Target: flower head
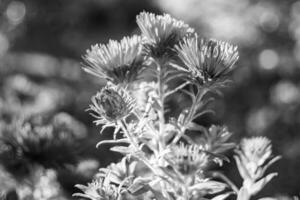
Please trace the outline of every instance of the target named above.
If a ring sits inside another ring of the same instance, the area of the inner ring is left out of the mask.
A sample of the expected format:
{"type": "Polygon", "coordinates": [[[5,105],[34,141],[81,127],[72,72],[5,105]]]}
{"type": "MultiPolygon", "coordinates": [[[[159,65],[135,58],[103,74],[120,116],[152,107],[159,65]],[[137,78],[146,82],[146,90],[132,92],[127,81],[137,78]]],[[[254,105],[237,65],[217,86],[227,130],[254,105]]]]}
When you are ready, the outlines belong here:
{"type": "Polygon", "coordinates": [[[186,35],[194,32],[195,31],[182,21],[174,19],[170,15],[166,14],[162,15],[156,15],[152,13],[142,12],[137,17],[137,23],[141,31],[145,38],[145,42],[144,47],[145,45],[145,51],[149,54],[154,57],[160,57],[168,53],[171,53],[173,46],[179,42],[186,35]]]}
{"type": "Polygon", "coordinates": [[[177,170],[183,174],[190,175],[188,174],[193,174],[207,166],[208,162],[208,155],[203,151],[203,147],[202,146],[194,145],[185,145],[181,142],[180,145],[172,146],[171,149],[171,154],[170,152],[171,160],[175,163],[173,163],[177,170]]]}
{"type": "Polygon", "coordinates": [[[125,184],[124,181],[127,178],[134,175],[135,170],[136,170],[137,161],[131,160],[129,161],[127,157],[123,157],[123,158],[120,162],[116,163],[111,163],[108,167],[99,169],[99,173],[95,176],[99,177],[103,177],[110,173],[109,180],[110,178],[110,182],[118,185],[121,184],[125,184]]]}
{"type": "Polygon", "coordinates": [[[114,122],[124,118],[125,117],[130,114],[133,109],[135,105],[135,102],[133,98],[129,96],[129,94],[125,91],[117,86],[112,85],[108,84],[99,92],[94,96],[92,98],[92,103],[89,108],[89,110],[93,111],[93,115],[97,120],[95,121],[97,125],[100,124],[104,124],[107,122],[114,122]]]}
{"type": "Polygon", "coordinates": [[[73,196],[81,197],[90,199],[91,200],[117,200],[118,198],[117,187],[115,186],[110,184],[106,179],[102,178],[98,179],[100,180],[95,180],[91,183],[90,184],[89,182],[87,186],[83,185],[76,185],[76,187],[84,192],[85,193],[75,193],[73,196]]]}
{"type": "Polygon", "coordinates": [[[244,139],[241,142],[240,149],[235,152],[239,155],[234,157],[237,163],[238,167],[240,173],[244,179],[245,180],[255,181],[263,176],[268,167],[279,159],[280,159],[280,156],[273,157],[272,154],[272,148],[271,141],[265,137],[254,137],[250,138],[244,139]]]}
{"type": "Polygon", "coordinates": [[[243,139],[241,143],[241,149],[243,153],[249,162],[254,163],[258,166],[262,166],[266,161],[266,160],[270,158],[272,154],[272,147],[271,142],[268,138],[264,137],[252,137],[254,138],[243,139]]]}
{"type": "Polygon", "coordinates": [[[42,119],[38,116],[33,116],[31,117],[19,117],[15,119],[9,124],[5,124],[5,127],[1,130],[2,138],[0,141],[0,161],[6,169],[14,175],[19,176],[26,177],[28,171],[33,165],[37,164],[47,168],[58,167],[64,167],[70,164],[76,164],[77,151],[73,148],[77,146],[74,139],[75,139],[71,132],[68,132],[67,129],[63,129],[51,123],[47,122],[47,120],[42,119]]]}
{"type": "Polygon", "coordinates": [[[135,34],[133,37],[125,37],[119,42],[114,40],[110,40],[107,45],[99,44],[92,46],[90,50],[89,49],[84,57],[87,65],[84,69],[86,71],[101,78],[103,78],[116,84],[125,83],[129,83],[137,79],[143,69],[143,59],[140,54],[141,52],[141,38],[135,34]]]}
{"type": "Polygon", "coordinates": [[[228,140],[231,137],[232,133],[228,131],[226,127],[221,126],[217,126],[213,125],[207,130],[209,131],[204,132],[204,136],[200,139],[201,144],[204,146],[207,151],[217,154],[222,153],[234,147],[236,145],[233,143],[229,143],[228,140]]]}
{"type": "Polygon", "coordinates": [[[194,79],[200,80],[201,83],[206,83],[218,80],[222,78],[228,74],[232,70],[234,65],[238,59],[237,47],[225,42],[218,41],[214,40],[199,40],[197,34],[193,37],[186,38],[176,47],[179,57],[185,66],[185,68],[178,66],[178,68],[191,74],[194,79]]]}
{"type": "Polygon", "coordinates": [[[269,181],[273,179],[273,177],[277,176],[277,173],[270,173],[264,177],[266,170],[275,162],[277,161],[282,157],[278,156],[272,157],[272,148],[271,141],[265,137],[253,137],[251,138],[243,139],[241,142],[240,149],[236,150],[237,156],[234,156],[239,172],[243,179],[243,187],[247,190],[249,194],[254,195],[264,187],[269,181]]]}
{"type": "Polygon", "coordinates": [[[238,59],[239,55],[238,57],[237,47],[226,42],[214,40],[203,41],[203,55],[204,59],[203,60],[203,69],[204,77],[209,80],[210,79],[216,79],[228,74],[232,70],[234,65],[238,59]]]}

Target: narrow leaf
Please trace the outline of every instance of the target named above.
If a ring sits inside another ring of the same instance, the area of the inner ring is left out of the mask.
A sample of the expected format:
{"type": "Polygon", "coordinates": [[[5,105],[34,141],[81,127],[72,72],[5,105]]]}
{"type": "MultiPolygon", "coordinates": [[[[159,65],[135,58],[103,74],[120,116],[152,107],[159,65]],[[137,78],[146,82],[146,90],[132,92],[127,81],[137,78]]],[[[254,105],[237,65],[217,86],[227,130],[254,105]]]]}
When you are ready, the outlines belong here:
{"type": "Polygon", "coordinates": [[[250,190],[251,191],[249,191],[251,195],[255,195],[256,194],[263,189],[264,186],[269,182],[276,176],[279,174],[277,173],[273,173],[269,174],[265,177],[258,181],[254,184],[253,185],[250,190]]]}
{"type": "Polygon", "coordinates": [[[102,145],[104,144],[108,144],[123,143],[130,143],[127,138],[121,138],[123,139],[113,140],[104,140],[97,143],[96,148],[98,148],[102,145]]]}

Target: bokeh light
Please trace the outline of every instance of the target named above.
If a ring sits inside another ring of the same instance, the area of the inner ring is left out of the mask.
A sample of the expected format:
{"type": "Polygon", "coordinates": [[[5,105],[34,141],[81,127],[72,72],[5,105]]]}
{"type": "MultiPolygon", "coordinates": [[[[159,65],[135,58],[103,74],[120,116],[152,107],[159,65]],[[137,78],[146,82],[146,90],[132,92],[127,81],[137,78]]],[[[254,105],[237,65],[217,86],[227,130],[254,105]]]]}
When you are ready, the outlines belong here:
{"type": "Polygon", "coordinates": [[[273,50],[269,49],[264,49],[259,55],[259,63],[261,67],[262,68],[266,70],[270,70],[276,68],[279,62],[279,57],[277,52],[273,50]]]}
{"type": "Polygon", "coordinates": [[[26,8],[24,3],[20,1],[14,1],[10,2],[6,10],[6,16],[11,24],[16,25],[21,23],[24,19],[26,12],[26,8]]]}

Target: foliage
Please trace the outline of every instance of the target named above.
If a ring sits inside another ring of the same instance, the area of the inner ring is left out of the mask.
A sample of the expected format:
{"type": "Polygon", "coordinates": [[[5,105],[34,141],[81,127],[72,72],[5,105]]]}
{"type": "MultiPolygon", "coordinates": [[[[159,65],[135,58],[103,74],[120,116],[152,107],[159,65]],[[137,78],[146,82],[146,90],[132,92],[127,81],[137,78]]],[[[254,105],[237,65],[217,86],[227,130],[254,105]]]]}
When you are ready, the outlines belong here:
{"type": "Polygon", "coordinates": [[[272,149],[270,141],[263,137],[244,138],[235,151],[235,159],[239,173],[243,179],[242,187],[237,186],[222,173],[213,169],[223,166],[224,161],[230,161],[225,153],[235,146],[229,139],[231,134],[226,127],[218,126],[204,127],[194,120],[210,111],[207,106],[212,102],[212,96],[221,93],[220,89],[226,86],[229,81],[229,75],[235,68],[235,64],[238,59],[237,47],[223,41],[201,39],[199,35],[185,23],[173,18],[169,14],[159,15],[143,12],[137,16],[137,23],[141,31],[141,36],[126,37],[119,42],[111,41],[106,45],[94,45],[83,58],[87,61],[84,70],[107,80],[107,85],[92,98],[92,103],[88,109],[95,118],[96,125],[102,125],[102,130],[109,126],[114,128],[114,139],[100,141],[97,146],[100,147],[105,144],[116,144],[110,150],[121,153],[124,157],[121,162],[100,170],[94,181],[86,186],[82,185],[76,185],[84,193],[76,193],[75,196],[88,198],[92,200],[121,199],[151,199],[164,200],[225,199],[231,195],[240,200],[246,200],[260,191],[277,173],[265,174],[267,168],[281,157],[272,155],[272,149]],[[168,101],[179,93],[191,99],[191,104],[183,108],[179,114],[172,113],[167,109],[168,101]],[[196,138],[192,137],[191,132],[199,133],[196,138]],[[142,90],[137,90],[136,85],[140,85],[142,90]]]}

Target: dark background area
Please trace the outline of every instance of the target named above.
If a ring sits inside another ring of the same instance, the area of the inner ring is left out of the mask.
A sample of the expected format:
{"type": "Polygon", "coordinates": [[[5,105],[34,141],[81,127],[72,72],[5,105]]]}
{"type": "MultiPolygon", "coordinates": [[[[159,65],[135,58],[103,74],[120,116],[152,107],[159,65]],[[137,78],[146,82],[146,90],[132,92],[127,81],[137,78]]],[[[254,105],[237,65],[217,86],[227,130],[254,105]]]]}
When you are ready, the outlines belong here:
{"type": "MultiPolygon", "coordinates": [[[[300,137],[299,133],[300,123],[300,1],[256,0],[165,0],[161,1],[119,0],[28,0],[20,1],[0,0],[0,109],[1,131],[10,124],[14,116],[23,115],[41,115],[51,119],[59,113],[69,120],[67,125],[77,128],[76,141],[80,140],[80,145],[72,147],[76,151],[79,162],[76,166],[47,170],[41,169],[45,181],[37,181],[41,188],[52,187],[57,189],[45,194],[58,194],[57,199],[70,199],[70,194],[77,191],[73,186],[78,183],[86,183],[100,166],[104,167],[111,162],[118,160],[118,155],[108,152],[108,148],[95,149],[96,143],[104,137],[110,137],[110,132],[106,131],[102,136],[99,131],[92,123],[92,119],[85,110],[88,106],[92,95],[103,86],[103,82],[81,71],[81,57],[92,44],[105,43],[110,39],[118,40],[127,35],[138,33],[135,17],[143,10],[156,13],[169,13],[177,19],[182,19],[196,29],[198,33],[204,37],[220,39],[238,45],[240,56],[237,69],[232,76],[234,86],[224,90],[224,98],[219,98],[214,107],[217,115],[208,117],[211,122],[219,124],[226,124],[234,134],[233,140],[237,141],[243,137],[264,135],[272,140],[274,153],[282,155],[282,159],[269,170],[278,171],[279,175],[260,194],[261,196],[300,195],[300,137]]],[[[14,187],[24,187],[18,190],[26,196],[26,187],[18,185],[15,177],[6,172],[5,159],[1,159],[3,165],[0,180],[0,192],[12,193],[14,187]]],[[[237,177],[237,172],[227,167],[231,177],[238,183],[242,180],[237,177]]]]}

